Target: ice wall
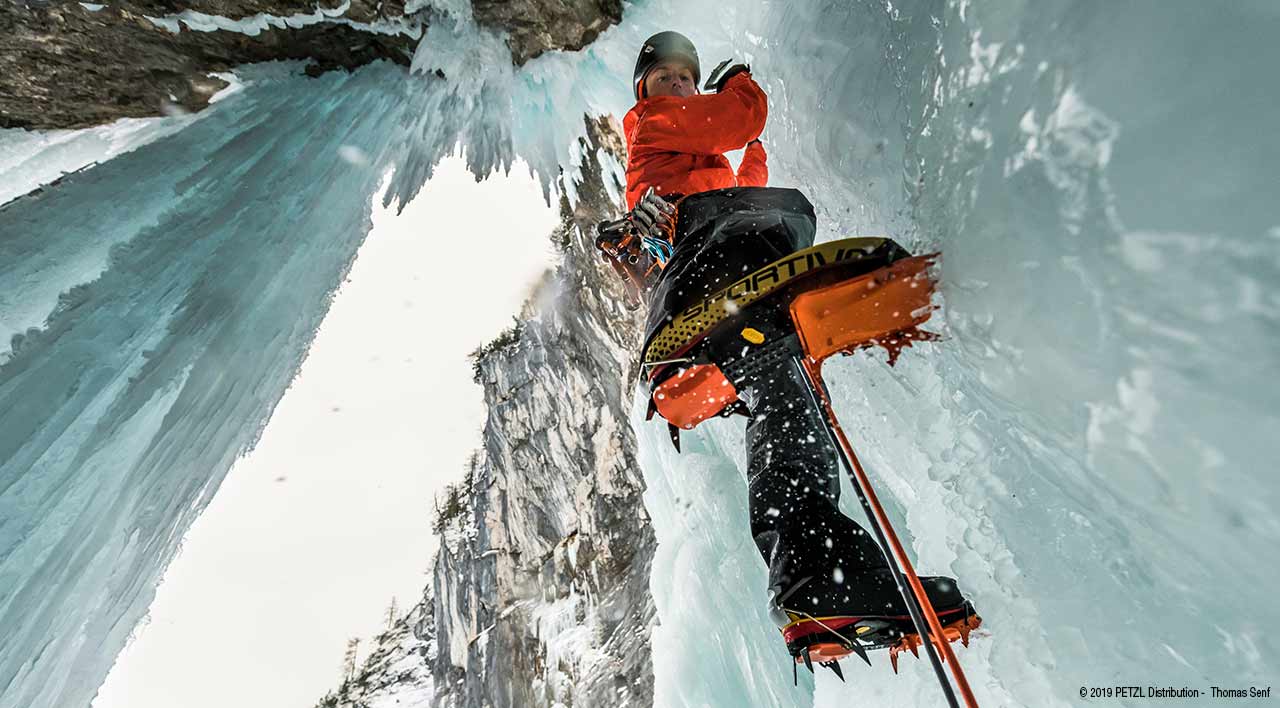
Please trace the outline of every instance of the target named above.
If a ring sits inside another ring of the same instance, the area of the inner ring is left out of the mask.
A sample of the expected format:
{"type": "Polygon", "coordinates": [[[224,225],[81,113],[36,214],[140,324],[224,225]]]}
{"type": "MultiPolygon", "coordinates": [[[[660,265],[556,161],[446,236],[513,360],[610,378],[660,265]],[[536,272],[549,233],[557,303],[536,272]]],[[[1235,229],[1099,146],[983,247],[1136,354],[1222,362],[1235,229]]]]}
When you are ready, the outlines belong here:
{"type": "Polygon", "coordinates": [[[291,379],[368,226],[371,199],[389,163],[396,119],[406,110],[404,72],[384,67],[312,80],[299,76],[295,67],[263,67],[245,74],[246,87],[182,130],[73,176],[35,196],[20,198],[0,211],[0,317],[8,356],[0,367],[0,643],[0,705],[27,708],[86,705],[148,603],[153,588],[191,519],[199,513],[235,457],[250,446],[291,379]]]}
{"type": "MultiPolygon", "coordinates": [[[[1273,5],[885,2],[816,7],[760,5],[717,11],[771,97],[772,184],[801,186],[817,204],[825,235],[887,233],[914,248],[942,250],[942,311],[934,325],[948,340],[910,350],[895,370],[869,353],[828,365],[839,411],[924,573],[956,575],[984,617],[987,635],[959,653],[983,705],[1074,705],[1081,685],[1126,684],[1189,687],[1266,685],[1280,665],[1280,648],[1266,630],[1280,618],[1271,597],[1280,573],[1266,560],[1277,539],[1277,482],[1267,462],[1276,455],[1280,294],[1280,215],[1263,185],[1275,184],[1280,141],[1264,122],[1280,101],[1264,89],[1278,50],[1266,38],[1280,26],[1273,5]]],[[[793,689],[780,641],[762,616],[764,572],[748,540],[741,458],[739,425],[707,427],[675,458],[660,428],[639,424],[657,542],[653,588],[661,622],[654,639],[657,704],[847,705],[851,690],[861,702],[933,706],[941,700],[926,663],[909,661],[895,678],[882,655],[874,669],[851,668],[853,690],[824,674],[814,692],[793,689]]],[[[693,33],[706,64],[723,56],[716,37],[693,33]]],[[[655,7],[649,29],[673,21],[675,7],[655,7]]],[[[846,488],[846,512],[860,517],[846,488]]]]}
{"type": "MultiPolygon", "coordinates": [[[[845,420],[922,572],[955,574],[983,614],[988,634],[961,655],[985,705],[1076,704],[1079,686],[1119,682],[1181,687],[1264,682],[1280,662],[1265,629],[1278,615],[1267,600],[1278,573],[1264,561],[1277,536],[1276,482],[1265,470],[1275,453],[1277,333],[1280,220],[1268,195],[1280,142],[1264,123],[1279,101],[1267,87],[1278,13],[1262,2],[1211,8],[1192,3],[1133,4],[912,2],[690,4],[659,1],[632,5],[624,21],[583,53],[545,55],[514,77],[512,148],[548,172],[578,110],[626,111],[634,49],[652,32],[677,26],[693,38],[707,67],[730,55],[748,60],[772,101],[768,129],[773,184],[803,188],[818,207],[823,237],[885,233],[913,248],[943,251],[941,312],[934,325],[948,340],[916,349],[894,370],[870,354],[832,363],[830,376],[845,420]]],[[[674,457],[661,426],[637,423],[658,547],[652,586],[661,622],[654,635],[656,705],[836,705],[849,695],[830,676],[794,689],[778,636],[763,618],[763,570],[747,537],[739,428],[729,423],[711,424],[674,457]]],[[[907,663],[895,679],[884,659],[856,679],[859,699],[932,704],[939,699],[926,665],[907,663]]]]}

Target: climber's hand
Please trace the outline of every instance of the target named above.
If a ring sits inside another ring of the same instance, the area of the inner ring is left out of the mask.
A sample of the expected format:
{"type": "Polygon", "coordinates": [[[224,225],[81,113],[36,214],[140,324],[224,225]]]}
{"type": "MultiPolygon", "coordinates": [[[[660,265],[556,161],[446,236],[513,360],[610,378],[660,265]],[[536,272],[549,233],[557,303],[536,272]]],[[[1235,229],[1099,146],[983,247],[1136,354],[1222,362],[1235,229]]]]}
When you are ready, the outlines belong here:
{"type": "Polygon", "coordinates": [[[639,262],[642,252],[664,264],[671,254],[670,228],[674,222],[675,207],[657,195],[655,189],[649,188],[637,203],[636,207],[621,218],[613,221],[602,221],[597,224],[596,246],[606,260],[612,259],[633,264],[639,262]]]}
{"type": "Polygon", "coordinates": [[[665,240],[667,236],[667,230],[673,223],[673,219],[676,210],[674,206],[656,194],[655,190],[651,187],[644,194],[628,216],[641,236],[646,236],[665,240]]]}
{"type": "Polygon", "coordinates": [[[713,90],[717,93],[721,92],[727,82],[733,76],[745,72],[750,72],[750,66],[742,63],[734,64],[732,59],[726,59],[719,64],[709,75],[708,79],[705,83],[703,89],[708,92],[713,90]]]}

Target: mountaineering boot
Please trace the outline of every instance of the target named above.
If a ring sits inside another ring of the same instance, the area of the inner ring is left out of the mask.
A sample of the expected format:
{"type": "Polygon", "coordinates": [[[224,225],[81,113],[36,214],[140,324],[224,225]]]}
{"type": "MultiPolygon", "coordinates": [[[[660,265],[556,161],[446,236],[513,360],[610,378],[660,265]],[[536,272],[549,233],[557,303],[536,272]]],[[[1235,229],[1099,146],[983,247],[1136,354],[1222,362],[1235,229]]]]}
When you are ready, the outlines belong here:
{"type": "MultiPolygon", "coordinates": [[[[852,653],[866,660],[866,650],[896,646],[911,650],[916,630],[883,550],[865,529],[839,509],[841,462],[798,369],[794,366],[783,365],[759,371],[752,379],[735,382],[752,416],[747,426],[749,505],[752,531],[758,548],[769,569],[770,609],[792,656],[809,667],[815,661],[825,666],[852,653]]],[[[962,626],[965,637],[978,620],[971,604],[962,596],[953,578],[926,576],[920,579],[942,625],[954,624],[957,638],[962,626]]]]}
{"type": "MultiPolygon", "coordinates": [[[[865,659],[867,649],[896,647],[913,651],[919,638],[884,551],[869,532],[839,509],[842,477],[840,454],[816,394],[798,360],[791,355],[783,337],[778,345],[749,357],[746,349],[733,360],[742,364],[717,371],[721,386],[735,394],[738,411],[747,413],[748,501],[751,533],[767,569],[771,612],[793,657],[811,668],[814,661],[840,674],[836,660],[855,652],[865,659]]],[[[695,194],[679,203],[673,251],[651,289],[644,341],[649,342],[673,322],[685,322],[684,336],[694,332],[682,315],[720,291],[729,299],[744,275],[812,245],[816,222],[812,205],[795,190],[736,188],[695,194]]],[[[979,620],[951,578],[925,577],[920,580],[941,622],[952,627],[943,634],[966,637],[979,620]]],[[[747,336],[749,330],[761,338],[762,331],[742,328],[743,348],[762,343],[747,336]]],[[[679,356],[685,351],[675,346],[660,357],[679,356]]],[[[704,361],[689,369],[709,368],[704,361]]]]}
{"type": "MultiPolygon", "coordinates": [[[[922,644],[890,570],[882,568],[862,573],[853,578],[835,577],[842,582],[798,582],[790,590],[774,595],[771,614],[779,624],[790,654],[799,662],[825,664],[855,654],[869,663],[865,650],[890,647],[890,657],[896,672],[898,652],[909,650],[918,655],[916,648],[922,644]]],[[[948,640],[960,639],[967,645],[969,632],[980,625],[981,620],[971,604],[960,592],[954,579],[940,576],[921,576],[920,581],[948,640]]]]}

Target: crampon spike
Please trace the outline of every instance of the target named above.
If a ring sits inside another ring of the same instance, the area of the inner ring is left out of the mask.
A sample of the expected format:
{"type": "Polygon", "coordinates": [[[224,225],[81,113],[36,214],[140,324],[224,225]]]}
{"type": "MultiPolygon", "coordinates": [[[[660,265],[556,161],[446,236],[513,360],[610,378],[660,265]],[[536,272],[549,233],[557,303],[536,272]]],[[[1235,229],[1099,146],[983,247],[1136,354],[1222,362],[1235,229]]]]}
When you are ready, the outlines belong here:
{"type": "Polygon", "coordinates": [[[823,666],[828,668],[833,671],[842,682],[846,682],[842,671],[837,660],[820,664],[823,666]]]}
{"type": "MultiPolygon", "coordinates": [[[[970,615],[962,619],[943,626],[943,636],[947,642],[953,642],[959,639],[967,648],[969,633],[981,624],[981,618],[976,615],[970,615]]],[[[895,644],[890,646],[890,657],[896,669],[897,655],[904,651],[910,651],[919,659],[919,653],[918,649],[924,642],[917,633],[906,634],[895,644]]],[[[946,662],[946,655],[942,654],[942,661],[946,662]]],[[[941,644],[936,640],[934,644],[941,644]]]]}
{"type": "Polygon", "coordinates": [[[895,674],[898,672],[898,657],[902,652],[910,650],[918,659],[919,655],[915,645],[910,641],[918,635],[913,634],[906,635],[898,642],[889,646],[889,652],[891,663],[893,666],[895,674]]]}
{"type": "Polygon", "coordinates": [[[814,672],[812,661],[807,647],[802,652],[803,661],[807,669],[812,673],[814,672]]]}
{"type": "Polygon", "coordinates": [[[968,605],[965,606],[965,616],[963,620],[960,624],[959,630],[961,639],[963,646],[967,647],[969,643],[969,637],[971,630],[980,625],[981,619],[970,614],[968,605]]]}
{"type": "Polygon", "coordinates": [[[855,640],[850,647],[854,653],[856,653],[868,666],[872,666],[865,649],[855,640]]]}
{"type": "Polygon", "coordinates": [[[793,670],[793,681],[794,685],[798,686],[798,663],[794,661],[792,662],[793,670]]]}

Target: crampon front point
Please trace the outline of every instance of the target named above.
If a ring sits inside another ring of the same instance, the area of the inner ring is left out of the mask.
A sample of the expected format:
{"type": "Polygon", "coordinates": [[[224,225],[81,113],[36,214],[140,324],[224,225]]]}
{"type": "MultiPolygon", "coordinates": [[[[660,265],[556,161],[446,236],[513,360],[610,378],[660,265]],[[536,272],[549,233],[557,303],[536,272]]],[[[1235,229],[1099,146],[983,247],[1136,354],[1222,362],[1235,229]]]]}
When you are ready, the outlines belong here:
{"type": "MultiPolygon", "coordinates": [[[[913,628],[909,615],[888,617],[808,617],[797,619],[780,630],[796,665],[804,665],[811,670],[814,664],[830,668],[844,679],[836,662],[855,655],[867,664],[871,664],[867,651],[887,648],[894,673],[898,673],[898,655],[908,650],[919,659],[918,649],[924,641],[913,628]]],[[[981,617],[973,612],[971,606],[966,602],[965,606],[937,612],[947,642],[961,641],[964,646],[968,646],[970,633],[981,625],[981,617]]]]}
{"type": "MultiPolygon", "coordinates": [[[[943,635],[947,642],[953,642],[959,639],[964,647],[968,646],[970,633],[981,625],[981,617],[977,615],[971,615],[943,625],[943,635]]],[[[889,654],[892,667],[896,675],[898,668],[898,655],[905,651],[910,651],[915,657],[919,658],[918,648],[923,642],[919,634],[912,632],[903,636],[899,641],[889,647],[889,654]]],[[[945,653],[942,658],[945,662],[945,653]]]]}

